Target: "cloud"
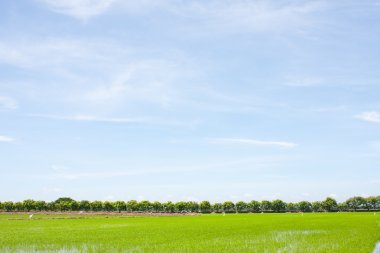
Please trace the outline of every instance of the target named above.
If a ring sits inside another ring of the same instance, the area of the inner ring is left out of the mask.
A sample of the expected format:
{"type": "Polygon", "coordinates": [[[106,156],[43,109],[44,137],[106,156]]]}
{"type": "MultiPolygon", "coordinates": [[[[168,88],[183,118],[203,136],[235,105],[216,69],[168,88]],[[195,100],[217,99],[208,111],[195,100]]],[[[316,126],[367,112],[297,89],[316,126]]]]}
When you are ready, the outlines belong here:
{"type": "Polygon", "coordinates": [[[269,146],[273,146],[283,148],[293,148],[297,146],[298,144],[290,142],[276,141],[266,141],[251,139],[231,138],[210,138],[208,139],[207,139],[209,143],[214,144],[239,144],[248,145],[269,146]]]}
{"type": "Polygon", "coordinates": [[[300,87],[310,87],[319,85],[323,82],[322,81],[320,78],[312,77],[289,77],[286,83],[287,86],[300,87]]]}
{"type": "Polygon", "coordinates": [[[108,11],[116,9],[131,13],[133,12],[137,13],[141,13],[146,11],[152,9],[159,7],[168,7],[166,9],[170,9],[171,2],[175,3],[170,0],[142,0],[138,1],[124,0],[64,0],[66,1],[58,0],[36,0],[48,6],[51,10],[55,12],[60,13],[74,17],[85,21],[96,16],[106,13],[108,11]]]}
{"type": "Polygon", "coordinates": [[[47,178],[54,178],[70,180],[93,179],[115,178],[146,175],[163,174],[168,174],[199,171],[209,171],[225,169],[229,169],[234,166],[241,167],[242,164],[257,169],[265,168],[281,162],[285,158],[278,156],[270,156],[266,157],[262,157],[247,158],[220,162],[221,161],[216,162],[188,165],[190,164],[176,164],[178,165],[169,164],[164,166],[144,167],[110,171],[110,170],[85,171],[76,169],[76,171],[70,170],[66,167],[53,165],[52,169],[54,173],[50,174],[39,175],[36,177],[47,178]]]}
{"type": "Polygon", "coordinates": [[[76,17],[80,19],[87,19],[94,16],[98,15],[106,11],[116,0],[63,0],[65,1],[59,0],[40,0],[40,2],[47,4],[53,11],[76,17]]]}
{"type": "Polygon", "coordinates": [[[165,119],[149,117],[136,118],[116,117],[103,117],[87,115],[82,115],[64,116],[60,115],[38,114],[29,114],[26,116],[32,117],[48,119],[55,120],[78,121],[87,122],[113,123],[118,124],[118,123],[123,124],[140,124],[161,125],[177,127],[192,127],[198,124],[199,122],[195,120],[193,121],[185,121],[165,119]]]}
{"type": "Polygon", "coordinates": [[[0,61],[7,64],[22,68],[31,69],[35,69],[41,67],[45,67],[52,69],[64,65],[79,64],[83,64],[85,59],[92,67],[91,61],[94,62],[98,61],[100,56],[103,51],[100,47],[103,46],[83,40],[70,39],[52,38],[40,39],[42,38],[28,37],[26,40],[21,38],[13,38],[2,37],[0,41],[0,61]]]}
{"type": "Polygon", "coordinates": [[[274,31],[278,32],[291,30],[300,31],[305,27],[309,26],[313,22],[310,14],[319,10],[323,7],[322,1],[296,1],[284,3],[283,1],[262,1],[258,0],[254,1],[236,0],[237,1],[217,0],[203,1],[195,0],[183,1],[161,0],[124,1],[118,0],[40,0],[38,1],[48,6],[51,10],[83,20],[87,20],[98,15],[104,14],[109,10],[117,10],[126,13],[144,14],[149,11],[149,15],[153,15],[152,12],[159,12],[165,15],[170,15],[183,20],[188,19],[192,21],[190,26],[200,26],[203,28],[196,30],[219,32],[236,32],[241,29],[255,31],[274,31]]]}
{"type": "Polygon", "coordinates": [[[49,119],[59,120],[78,121],[101,122],[116,123],[140,123],[148,121],[146,120],[148,119],[138,118],[124,118],[104,117],[100,117],[85,115],[65,116],[55,115],[35,114],[28,114],[28,116],[49,119]]]}
{"type": "MultiPolygon", "coordinates": [[[[120,104],[124,105],[136,102],[145,102],[167,106],[174,102],[183,101],[182,96],[187,94],[181,92],[184,86],[189,86],[188,82],[193,78],[198,67],[192,62],[191,57],[185,56],[182,52],[167,50],[155,58],[149,53],[150,49],[144,49],[136,47],[130,48],[126,44],[121,44],[116,41],[102,39],[90,41],[83,39],[69,39],[55,38],[39,39],[31,37],[26,44],[24,40],[8,39],[0,40],[0,62],[6,64],[38,73],[51,80],[58,89],[47,90],[54,93],[48,95],[54,97],[59,93],[59,100],[67,100],[78,104],[82,103],[86,107],[90,106],[113,107],[120,104]]],[[[46,89],[38,90],[34,89],[32,93],[46,92],[46,89]]],[[[36,89],[43,86],[35,84],[36,89]]]]}
{"type": "Polygon", "coordinates": [[[317,1],[312,1],[304,3],[295,1],[291,3],[284,4],[280,1],[243,1],[191,1],[186,7],[180,6],[179,8],[184,15],[195,17],[205,21],[205,25],[221,31],[238,31],[241,29],[255,31],[274,31],[279,32],[292,30],[299,31],[308,26],[312,23],[312,19],[310,18],[310,14],[322,8],[322,4],[317,1]]]}
{"type": "Polygon", "coordinates": [[[17,109],[18,106],[16,101],[13,99],[9,97],[0,96],[0,111],[3,110],[10,110],[17,109]]]}
{"type": "Polygon", "coordinates": [[[375,111],[369,111],[367,112],[363,112],[355,116],[355,118],[356,118],[369,122],[376,123],[380,123],[380,113],[379,113],[375,111]]]}
{"type": "Polygon", "coordinates": [[[12,137],[0,135],[0,142],[13,142],[14,140],[12,137]]]}
{"type": "Polygon", "coordinates": [[[84,99],[91,102],[109,104],[110,102],[125,101],[129,102],[136,101],[142,101],[167,105],[176,100],[178,88],[177,90],[175,86],[179,74],[183,77],[187,74],[183,70],[180,62],[173,62],[165,60],[141,60],[126,65],[120,72],[109,78],[110,80],[103,84],[99,84],[96,88],[91,90],[84,95],[84,99]]]}

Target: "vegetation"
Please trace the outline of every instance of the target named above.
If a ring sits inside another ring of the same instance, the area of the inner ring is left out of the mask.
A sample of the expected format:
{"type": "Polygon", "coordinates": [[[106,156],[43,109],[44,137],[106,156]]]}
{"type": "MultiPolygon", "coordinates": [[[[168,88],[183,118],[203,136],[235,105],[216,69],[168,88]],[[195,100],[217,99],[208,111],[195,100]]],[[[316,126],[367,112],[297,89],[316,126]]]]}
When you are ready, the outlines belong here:
{"type": "Polygon", "coordinates": [[[303,214],[295,213],[269,214],[208,214],[193,216],[154,217],[130,217],[114,215],[78,214],[47,214],[37,213],[30,221],[27,214],[0,214],[0,252],[37,252],[68,253],[91,252],[95,253],[110,252],[214,252],[265,252],[269,253],[288,252],[302,252],[367,253],[373,251],[376,242],[380,240],[380,213],[375,214],[364,212],[362,213],[307,213],[303,214]]]}
{"type": "Polygon", "coordinates": [[[121,201],[112,202],[108,201],[93,201],[91,202],[86,200],[78,201],[66,197],[58,199],[52,202],[38,201],[29,199],[21,202],[15,202],[7,201],[0,204],[0,210],[9,212],[68,211],[88,211],[97,212],[101,211],[112,212],[154,212],[177,213],[185,213],[189,212],[198,213],[248,213],[271,212],[279,213],[286,212],[326,212],[349,211],[373,211],[380,210],[380,196],[372,196],[367,198],[359,197],[352,197],[342,203],[338,203],[335,199],[329,197],[322,201],[310,202],[306,201],[302,201],[298,203],[286,203],[281,200],[270,201],[266,200],[259,202],[254,200],[250,202],[240,201],[236,203],[229,201],[212,204],[208,201],[196,202],[187,202],[181,201],[176,203],[170,202],[161,203],[157,202],[131,200],[127,202],[121,201]]]}

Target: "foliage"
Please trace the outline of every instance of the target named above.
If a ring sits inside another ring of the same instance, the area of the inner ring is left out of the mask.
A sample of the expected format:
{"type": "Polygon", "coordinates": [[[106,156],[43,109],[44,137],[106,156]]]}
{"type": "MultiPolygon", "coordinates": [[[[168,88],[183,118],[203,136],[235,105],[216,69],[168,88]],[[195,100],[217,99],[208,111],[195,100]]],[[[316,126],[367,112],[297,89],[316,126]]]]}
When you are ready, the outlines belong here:
{"type": "Polygon", "coordinates": [[[348,211],[373,211],[380,210],[380,196],[373,196],[365,198],[356,196],[339,203],[334,199],[329,197],[322,201],[316,201],[311,203],[307,201],[303,201],[296,203],[287,203],[278,199],[273,201],[263,200],[261,203],[255,200],[249,202],[239,201],[235,203],[228,201],[221,203],[216,203],[212,204],[206,200],[199,203],[192,201],[189,202],[181,201],[175,203],[169,202],[162,203],[157,201],[151,202],[146,200],[142,201],[131,200],[127,202],[121,201],[117,201],[113,202],[109,201],[95,201],[91,202],[87,200],[77,201],[67,197],[63,197],[51,202],[44,202],[46,201],[28,199],[21,202],[12,202],[10,201],[0,202],[0,210],[8,212],[27,212],[50,211],[89,211],[98,212],[102,211],[111,212],[153,212],[157,213],[161,212],[170,213],[237,213],[279,212],[325,212],[348,211]]]}

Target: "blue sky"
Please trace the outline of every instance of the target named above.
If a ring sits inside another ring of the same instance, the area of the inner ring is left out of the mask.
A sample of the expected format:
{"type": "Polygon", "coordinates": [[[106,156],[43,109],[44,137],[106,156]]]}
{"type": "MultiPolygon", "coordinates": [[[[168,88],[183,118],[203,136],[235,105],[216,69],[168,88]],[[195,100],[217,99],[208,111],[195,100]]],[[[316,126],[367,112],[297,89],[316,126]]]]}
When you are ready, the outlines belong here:
{"type": "Polygon", "coordinates": [[[318,200],[331,196],[340,201],[354,195],[379,195],[380,182],[380,0],[351,0],[333,1],[269,0],[203,1],[155,0],[134,1],[124,0],[6,0],[0,2],[0,200],[22,200],[28,198],[52,200],[61,196],[93,200],[198,200],[225,201],[274,199],[279,198],[287,201],[318,200]]]}

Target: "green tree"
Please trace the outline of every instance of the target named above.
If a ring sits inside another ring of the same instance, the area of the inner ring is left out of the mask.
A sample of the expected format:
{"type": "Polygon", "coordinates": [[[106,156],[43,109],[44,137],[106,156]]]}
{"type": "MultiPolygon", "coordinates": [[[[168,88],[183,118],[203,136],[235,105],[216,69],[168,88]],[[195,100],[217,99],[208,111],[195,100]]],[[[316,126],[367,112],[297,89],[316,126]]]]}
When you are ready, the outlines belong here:
{"type": "Polygon", "coordinates": [[[114,206],[116,210],[116,211],[120,212],[122,211],[126,211],[126,203],[123,201],[116,201],[114,204],[114,206]]]}
{"type": "Polygon", "coordinates": [[[187,211],[187,203],[182,201],[178,201],[180,202],[175,203],[175,211],[179,213],[182,213],[187,211]]]}
{"type": "Polygon", "coordinates": [[[7,201],[3,203],[3,207],[5,210],[5,211],[9,212],[14,211],[14,203],[10,201],[7,201]]]}
{"type": "Polygon", "coordinates": [[[143,212],[152,212],[153,208],[151,203],[150,202],[145,200],[145,201],[138,202],[137,207],[138,205],[138,211],[143,212]]]}
{"type": "Polygon", "coordinates": [[[47,203],[44,201],[36,201],[35,204],[35,210],[40,211],[46,211],[47,209],[47,203]]]}
{"type": "Polygon", "coordinates": [[[356,211],[356,210],[360,209],[364,209],[365,207],[366,200],[363,197],[357,196],[353,197],[352,197],[347,200],[346,199],[346,203],[349,209],[352,209],[356,211]]]}
{"type": "Polygon", "coordinates": [[[263,200],[261,203],[261,211],[266,212],[272,211],[272,204],[271,202],[267,200],[263,200]]]}
{"type": "Polygon", "coordinates": [[[89,201],[87,200],[83,200],[79,202],[79,210],[84,211],[90,211],[91,209],[91,205],[89,201]]]}
{"type": "Polygon", "coordinates": [[[163,203],[163,211],[167,213],[171,213],[175,212],[175,207],[174,203],[173,203],[170,201],[163,203]]]}
{"type": "Polygon", "coordinates": [[[31,199],[26,199],[28,200],[25,200],[22,202],[24,209],[25,210],[29,212],[29,211],[37,209],[35,207],[35,201],[31,199]]]}
{"type": "Polygon", "coordinates": [[[126,208],[128,212],[133,212],[137,211],[138,207],[138,202],[135,200],[131,200],[126,203],[126,208]]]}
{"type": "Polygon", "coordinates": [[[212,211],[212,207],[209,201],[202,201],[200,204],[200,212],[203,213],[211,213],[212,211]]]}
{"type": "Polygon", "coordinates": [[[298,203],[298,207],[299,211],[304,212],[311,212],[312,210],[312,204],[310,202],[306,201],[302,201],[298,203]]]}
{"type": "Polygon", "coordinates": [[[113,203],[109,201],[105,201],[104,203],[103,201],[103,210],[104,210],[108,212],[114,211],[115,209],[113,203]]]}
{"type": "Polygon", "coordinates": [[[349,209],[346,203],[345,202],[343,203],[339,203],[338,206],[338,210],[341,212],[348,211],[349,209]]]}
{"type": "Polygon", "coordinates": [[[15,202],[14,205],[14,211],[19,211],[17,212],[25,211],[24,206],[22,202],[15,202]]]}
{"type": "Polygon", "coordinates": [[[250,207],[248,203],[247,205],[247,203],[243,201],[240,201],[236,203],[236,211],[239,213],[248,213],[250,209],[249,209],[250,207]]]}
{"type": "Polygon", "coordinates": [[[236,212],[235,205],[234,203],[230,201],[227,201],[223,203],[223,208],[224,212],[229,213],[234,213],[236,212]]]}
{"type": "Polygon", "coordinates": [[[312,206],[313,212],[319,212],[323,211],[322,202],[318,201],[314,201],[316,202],[312,202],[312,206]]]}
{"type": "Polygon", "coordinates": [[[272,210],[275,212],[285,212],[287,208],[287,207],[286,203],[281,200],[277,199],[272,202],[272,210]]]}
{"type": "Polygon", "coordinates": [[[325,211],[330,212],[337,211],[338,207],[337,201],[334,199],[330,197],[328,197],[322,202],[322,206],[325,211]]]}
{"type": "Polygon", "coordinates": [[[200,210],[200,204],[196,203],[198,202],[190,201],[192,202],[188,202],[188,207],[190,212],[195,213],[199,212],[200,210]]]}
{"type": "Polygon", "coordinates": [[[103,205],[102,201],[92,201],[91,203],[90,201],[91,210],[94,211],[102,211],[103,205]]]}
{"type": "Polygon", "coordinates": [[[257,200],[252,200],[252,201],[248,203],[249,207],[249,211],[255,213],[256,213],[260,212],[261,208],[260,202],[256,201],[257,200]]]}
{"type": "Polygon", "coordinates": [[[223,205],[220,203],[214,203],[212,206],[213,212],[218,213],[222,213],[223,211],[223,205]]]}
{"type": "Polygon", "coordinates": [[[152,203],[152,208],[154,212],[159,212],[163,211],[163,207],[161,203],[157,201],[156,201],[152,203]]]}
{"type": "Polygon", "coordinates": [[[287,206],[287,210],[290,212],[296,212],[300,211],[299,206],[299,204],[297,203],[288,203],[287,206]]]}

